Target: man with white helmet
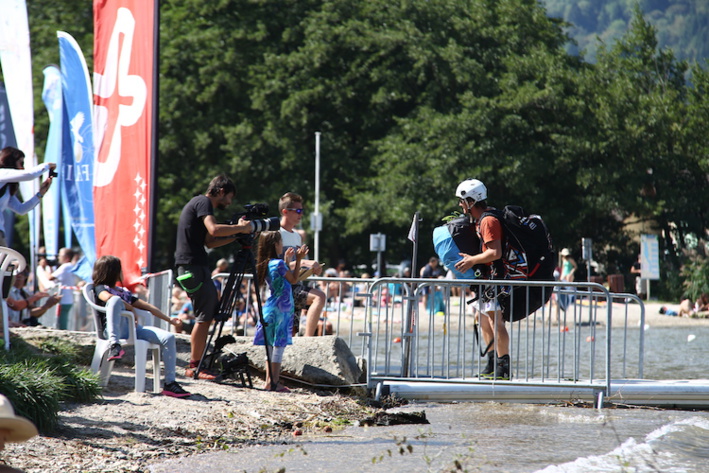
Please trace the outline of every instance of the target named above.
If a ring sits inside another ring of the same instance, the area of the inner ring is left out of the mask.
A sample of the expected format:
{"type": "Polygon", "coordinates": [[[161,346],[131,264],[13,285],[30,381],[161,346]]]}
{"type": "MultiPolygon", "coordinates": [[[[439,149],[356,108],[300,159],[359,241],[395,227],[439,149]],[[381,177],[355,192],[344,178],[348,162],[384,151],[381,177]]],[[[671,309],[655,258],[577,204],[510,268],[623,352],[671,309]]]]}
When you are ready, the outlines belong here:
{"type": "MultiPolygon", "coordinates": [[[[469,216],[476,226],[476,230],[482,246],[479,254],[473,255],[459,253],[462,258],[455,266],[458,271],[464,272],[476,265],[484,264],[490,267],[490,279],[500,279],[504,277],[504,269],[502,264],[503,250],[503,228],[501,222],[493,216],[481,219],[482,215],[489,209],[486,201],[487,197],[487,190],[484,184],[476,179],[466,179],[459,184],[456,191],[456,195],[459,199],[459,204],[465,214],[469,216]]],[[[495,379],[509,379],[510,375],[509,348],[509,337],[505,324],[500,306],[495,298],[485,301],[479,298],[478,315],[488,358],[486,368],[480,373],[480,377],[495,379]]]]}

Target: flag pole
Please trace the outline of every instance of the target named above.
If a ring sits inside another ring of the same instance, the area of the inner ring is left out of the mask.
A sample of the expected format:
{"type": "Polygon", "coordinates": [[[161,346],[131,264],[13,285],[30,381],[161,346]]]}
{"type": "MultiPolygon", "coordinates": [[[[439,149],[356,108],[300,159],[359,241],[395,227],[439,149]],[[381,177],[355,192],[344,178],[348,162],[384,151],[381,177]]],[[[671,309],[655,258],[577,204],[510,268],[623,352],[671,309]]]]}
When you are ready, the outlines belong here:
{"type": "MultiPolygon", "coordinates": [[[[415,304],[419,303],[414,296],[417,284],[413,283],[410,290],[407,307],[404,336],[402,342],[403,346],[402,377],[408,377],[409,373],[409,364],[411,356],[414,327],[413,323],[414,319],[414,312],[415,304]]],[[[413,250],[411,272],[411,278],[416,278],[418,273],[417,268],[417,259],[419,239],[419,232],[420,214],[417,210],[414,215],[411,227],[409,231],[408,239],[413,242],[413,250]]]]}
{"type": "Polygon", "coordinates": [[[150,219],[148,231],[147,268],[144,268],[150,273],[155,272],[155,262],[154,262],[157,234],[156,230],[157,224],[157,199],[158,177],[157,179],[159,149],[158,148],[159,100],[159,47],[160,25],[160,13],[159,0],[155,0],[154,9],[153,48],[154,48],[153,63],[152,92],[152,112],[151,135],[150,180],[150,219]]]}
{"type": "Polygon", "coordinates": [[[314,229],[314,255],[315,261],[320,261],[319,250],[319,235],[321,228],[321,223],[319,210],[320,188],[320,142],[321,132],[315,132],[315,204],[313,222],[312,226],[314,229]]]}

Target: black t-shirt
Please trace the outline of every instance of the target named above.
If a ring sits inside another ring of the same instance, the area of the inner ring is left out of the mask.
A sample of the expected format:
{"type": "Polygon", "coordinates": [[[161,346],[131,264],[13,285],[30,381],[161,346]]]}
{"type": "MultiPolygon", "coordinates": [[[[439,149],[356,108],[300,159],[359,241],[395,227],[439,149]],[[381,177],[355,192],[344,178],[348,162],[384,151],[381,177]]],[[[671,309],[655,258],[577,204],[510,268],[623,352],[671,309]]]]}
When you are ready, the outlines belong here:
{"type": "Polygon", "coordinates": [[[441,266],[432,267],[429,263],[424,268],[422,275],[423,278],[438,278],[438,277],[443,275],[443,270],[441,266]]]}
{"type": "Polygon", "coordinates": [[[178,225],[175,258],[175,264],[180,265],[187,264],[209,266],[209,262],[205,248],[204,243],[208,232],[204,224],[204,218],[209,215],[213,215],[213,207],[211,202],[207,196],[200,195],[193,198],[186,204],[181,213],[178,225]]]}

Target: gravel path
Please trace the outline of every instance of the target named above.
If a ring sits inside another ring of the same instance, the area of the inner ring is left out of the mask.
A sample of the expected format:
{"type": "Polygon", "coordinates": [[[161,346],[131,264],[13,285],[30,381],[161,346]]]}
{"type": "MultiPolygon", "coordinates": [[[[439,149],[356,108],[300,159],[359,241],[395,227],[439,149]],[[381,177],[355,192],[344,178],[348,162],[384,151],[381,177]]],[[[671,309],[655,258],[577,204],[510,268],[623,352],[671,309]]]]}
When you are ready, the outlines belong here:
{"type": "MultiPolygon", "coordinates": [[[[9,465],[29,472],[148,472],[149,465],[173,458],[190,456],[208,452],[238,449],[246,445],[281,444],[293,437],[295,429],[311,434],[328,431],[370,415],[372,410],[358,403],[355,398],[329,393],[317,393],[297,388],[286,394],[243,388],[239,384],[233,385],[177,378],[193,396],[187,399],[178,399],[150,393],[134,393],[131,370],[119,367],[114,373],[101,401],[91,404],[66,405],[60,413],[60,430],[52,436],[40,436],[22,444],[8,444],[1,458],[9,465]]],[[[255,386],[263,382],[255,376],[255,386]]]]}

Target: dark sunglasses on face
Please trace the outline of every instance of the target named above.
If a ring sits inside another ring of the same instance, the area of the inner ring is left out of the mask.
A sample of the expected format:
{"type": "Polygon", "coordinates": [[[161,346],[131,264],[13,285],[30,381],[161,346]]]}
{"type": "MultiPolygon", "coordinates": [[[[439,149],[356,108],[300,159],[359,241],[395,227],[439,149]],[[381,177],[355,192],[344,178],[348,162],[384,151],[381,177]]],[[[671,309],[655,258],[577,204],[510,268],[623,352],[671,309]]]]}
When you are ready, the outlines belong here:
{"type": "Polygon", "coordinates": [[[298,214],[302,214],[304,210],[305,209],[299,208],[300,209],[292,208],[288,208],[285,210],[292,211],[293,211],[297,213],[298,214]]]}

